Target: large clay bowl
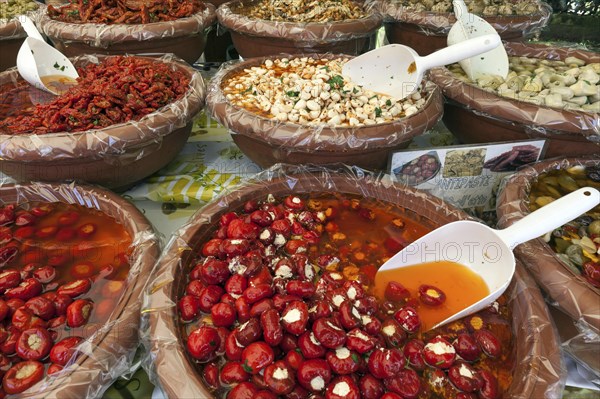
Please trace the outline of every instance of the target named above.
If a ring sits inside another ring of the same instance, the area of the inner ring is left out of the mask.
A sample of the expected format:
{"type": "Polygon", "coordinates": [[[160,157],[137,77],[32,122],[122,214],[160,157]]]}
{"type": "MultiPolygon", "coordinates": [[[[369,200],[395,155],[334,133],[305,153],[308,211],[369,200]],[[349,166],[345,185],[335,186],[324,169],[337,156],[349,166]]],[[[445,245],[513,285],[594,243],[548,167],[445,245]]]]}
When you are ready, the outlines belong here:
{"type": "Polygon", "coordinates": [[[212,25],[216,20],[215,9],[212,4],[206,4],[206,8],[191,16],[172,21],[130,25],[126,24],[117,24],[111,25],[90,23],[80,24],[68,23],[52,20],[47,14],[45,9],[40,14],[38,24],[39,29],[50,38],[58,50],[69,57],[87,54],[104,54],[108,55],[129,54],[160,54],[171,53],[191,64],[199,59],[206,44],[206,36],[205,29],[212,25]]]}
{"type": "MultiPolygon", "coordinates": [[[[327,126],[312,127],[289,123],[282,123],[250,112],[229,103],[221,91],[221,83],[240,70],[263,63],[268,57],[250,59],[239,63],[224,71],[212,80],[207,99],[207,107],[215,118],[232,132],[232,137],[237,146],[252,160],[262,167],[268,167],[276,163],[283,162],[293,164],[312,163],[316,164],[341,163],[359,166],[370,169],[383,169],[387,166],[388,154],[399,149],[406,148],[412,139],[435,125],[441,116],[443,107],[441,93],[437,87],[431,85],[429,98],[424,107],[416,114],[392,122],[356,128],[344,127],[335,128],[327,126]]],[[[328,55],[307,55],[319,58],[336,56],[328,55]]]]}
{"type": "Polygon", "coordinates": [[[0,53],[3,57],[0,57],[0,72],[12,67],[16,66],[16,60],[18,52],[26,36],[27,36],[25,32],[22,28],[19,22],[15,20],[12,20],[4,23],[0,23],[0,53]]]}
{"type": "MultiPolygon", "coordinates": [[[[16,66],[16,60],[18,52],[27,35],[19,22],[15,19],[9,20],[1,20],[0,23],[0,72],[10,68],[16,66]]],[[[38,4],[42,7],[42,3],[38,4]]]]}
{"type": "MultiPolygon", "coordinates": [[[[374,6],[384,15],[386,35],[390,43],[398,43],[406,45],[414,49],[420,55],[426,55],[447,46],[447,36],[450,29],[456,21],[454,13],[411,12],[392,2],[378,0],[374,6]]],[[[540,4],[537,14],[526,16],[485,16],[484,19],[492,25],[504,41],[522,41],[538,32],[548,24],[551,13],[551,8],[544,4],[540,4]]]]}
{"type": "MultiPolygon", "coordinates": [[[[436,68],[430,72],[430,78],[442,89],[448,101],[445,106],[443,122],[462,143],[482,143],[536,139],[547,139],[545,158],[560,156],[582,156],[596,154],[600,151],[600,142],[598,136],[599,114],[546,107],[502,97],[456,79],[447,68],[436,68]]],[[[586,51],[540,45],[527,45],[520,43],[506,43],[505,48],[510,56],[524,56],[554,60],[574,56],[589,62],[600,62],[600,54],[586,51]]]]}
{"type": "MultiPolygon", "coordinates": [[[[600,331],[600,291],[591,286],[584,278],[572,272],[560,259],[552,249],[541,237],[522,244],[515,248],[515,254],[527,268],[538,283],[558,305],[563,310],[574,320],[584,320],[597,331],[600,331]]],[[[524,168],[509,178],[505,187],[498,198],[497,209],[500,227],[507,227],[521,219],[529,213],[528,201],[531,185],[537,178],[542,173],[557,169],[564,169],[577,165],[600,165],[600,159],[570,158],[563,158],[541,162],[524,168]]]]}
{"type": "MultiPolygon", "coordinates": [[[[211,394],[204,385],[195,364],[187,356],[175,301],[185,289],[187,272],[192,268],[189,262],[193,248],[208,239],[218,226],[220,215],[230,211],[239,210],[247,200],[262,200],[269,194],[279,197],[291,194],[320,193],[336,193],[356,195],[376,199],[385,206],[390,204],[420,224],[434,228],[453,221],[468,218],[466,214],[431,195],[407,186],[398,185],[384,179],[367,179],[351,173],[349,169],[334,171],[319,169],[311,171],[305,167],[275,167],[260,176],[213,201],[197,212],[170,243],[157,264],[153,274],[158,277],[147,285],[144,318],[149,328],[145,343],[146,347],[152,354],[152,372],[168,398],[209,398],[211,394]]],[[[519,266],[508,293],[513,311],[514,355],[517,360],[512,384],[505,397],[534,398],[544,397],[544,392],[562,388],[560,381],[561,360],[557,337],[542,296],[528,274],[519,266]]]]}
{"type": "MultiPolygon", "coordinates": [[[[182,148],[190,134],[194,116],[203,108],[205,87],[201,76],[185,63],[166,59],[175,68],[182,70],[192,78],[188,92],[177,101],[135,122],[128,122],[93,131],[53,133],[41,135],[0,135],[0,171],[19,181],[57,181],[78,180],[101,185],[119,191],[123,190],[165,166],[173,159],[182,148]]],[[[15,68],[0,74],[0,86],[11,88],[19,78],[15,68]]],[[[75,63],[82,66],[88,62],[92,62],[95,57],[82,57],[75,63]]]]}
{"type": "Polygon", "coordinates": [[[367,17],[361,19],[335,22],[317,23],[276,22],[272,21],[252,19],[239,13],[238,8],[252,4],[241,0],[234,0],[220,6],[217,12],[218,21],[230,31],[234,44],[239,54],[244,58],[257,57],[280,54],[327,53],[357,55],[364,51],[369,49],[370,40],[382,23],[382,17],[378,12],[370,11],[367,17]]]}
{"type": "Polygon", "coordinates": [[[98,397],[131,363],[139,342],[140,314],[141,303],[139,299],[154,264],[160,253],[159,242],[149,222],[135,206],[112,192],[95,187],[69,184],[54,184],[34,183],[22,185],[4,185],[0,187],[0,203],[14,203],[19,204],[33,201],[60,202],[79,205],[98,210],[113,218],[125,228],[133,240],[133,251],[130,257],[131,269],[127,282],[128,286],[117,302],[109,319],[104,326],[91,334],[76,363],[57,378],[43,380],[18,397],[37,398],[77,399],[87,397],[98,397]]]}

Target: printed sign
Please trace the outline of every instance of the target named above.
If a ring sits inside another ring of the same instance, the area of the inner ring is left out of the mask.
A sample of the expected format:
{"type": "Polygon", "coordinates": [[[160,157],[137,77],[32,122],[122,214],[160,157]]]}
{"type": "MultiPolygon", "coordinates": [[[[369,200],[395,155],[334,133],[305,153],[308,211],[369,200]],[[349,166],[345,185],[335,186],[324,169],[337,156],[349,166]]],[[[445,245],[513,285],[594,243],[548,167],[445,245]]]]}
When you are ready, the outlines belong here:
{"type": "Polygon", "coordinates": [[[390,158],[389,171],[396,180],[427,191],[461,208],[481,208],[485,210],[495,209],[495,199],[500,182],[505,175],[512,174],[518,167],[537,161],[543,155],[545,147],[545,140],[535,140],[504,143],[498,143],[474,146],[470,145],[465,145],[417,150],[407,150],[395,152],[390,158]]]}

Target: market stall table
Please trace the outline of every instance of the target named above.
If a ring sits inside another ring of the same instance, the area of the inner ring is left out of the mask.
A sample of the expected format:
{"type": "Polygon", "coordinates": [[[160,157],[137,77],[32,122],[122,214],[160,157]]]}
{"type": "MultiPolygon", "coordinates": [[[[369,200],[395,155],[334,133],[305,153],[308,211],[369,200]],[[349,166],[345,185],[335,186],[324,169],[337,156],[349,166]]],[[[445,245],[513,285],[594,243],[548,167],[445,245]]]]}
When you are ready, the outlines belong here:
{"type": "MultiPolygon", "coordinates": [[[[121,196],[133,202],[153,224],[157,231],[167,239],[199,209],[206,203],[218,195],[225,189],[232,187],[260,171],[260,167],[248,159],[235,145],[226,129],[221,127],[202,112],[195,119],[191,135],[183,149],[174,161],[121,196]]],[[[144,372],[140,369],[134,374],[135,382],[120,381],[113,385],[105,395],[104,398],[149,397],[149,393],[153,391],[152,398],[164,398],[159,389],[154,389],[144,372]]],[[[408,148],[422,148],[430,146],[444,146],[455,144],[455,140],[441,122],[432,130],[414,140],[408,148]]],[[[571,374],[568,383],[579,386],[587,384],[592,387],[588,380],[577,373],[577,367],[571,362],[568,367],[571,374]]]]}

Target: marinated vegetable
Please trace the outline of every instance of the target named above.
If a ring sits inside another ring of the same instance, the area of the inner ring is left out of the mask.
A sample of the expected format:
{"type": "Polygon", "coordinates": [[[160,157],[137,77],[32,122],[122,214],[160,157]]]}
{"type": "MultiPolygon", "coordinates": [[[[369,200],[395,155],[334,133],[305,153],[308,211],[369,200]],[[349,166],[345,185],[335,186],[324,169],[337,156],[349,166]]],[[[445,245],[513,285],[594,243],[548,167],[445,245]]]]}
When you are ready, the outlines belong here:
{"type": "Polygon", "coordinates": [[[398,170],[394,171],[399,179],[408,184],[415,185],[429,180],[436,175],[440,168],[439,160],[436,154],[424,154],[405,164],[398,170]]]}
{"type": "Polygon", "coordinates": [[[482,171],[487,150],[484,147],[483,149],[461,150],[452,150],[447,152],[444,165],[443,172],[443,177],[453,177],[476,176],[480,175],[482,171]]]}
{"type": "MultiPolygon", "coordinates": [[[[545,239],[556,252],[562,261],[576,274],[580,275],[595,287],[600,288],[600,205],[584,215],[546,235],[545,239]]],[[[529,200],[531,210],[533,211],[565,195],[582,187],[590,186],[600,189],[600,166],[588,166],[587,168],[581,167],[572,167],[568,169],[560,169],[541,174],[531,188],[529,200]]]]}
{"type": "Polygon", "coordinates": [[[540,150],[539,148],[531,145],[522,145],[518,146],[515,146],[510,150],[503,153],[485,162],[484,167],[494,172],[500,172],[514,170],[520,166],[533,162],[536,160],[539,154],[540,150]]]}
{"type": "Polygon", "coordinates": [[[164,21],[171,21],[193,15],[205,8],[204,3],[198,0],[174,0],[170,1],[160,0],[150,0],[146,1],[132,0],[71,0],[70,4],[57,8],[52,5],[48,6],[48,16],[55,20],[71,23],[92,23],[115,24],[141,24],[164,21]]]}
{"type": "Polygon", "coordinates": [[[131,239],[126,230],[113,219],[98,211],[74,205],[35,202],[21,205],[7,204],[0,206],[0,344],[0,363],[3,377],[0,391],[12,394],[20,393],[44,378],[46,364],[49,364],[48,374],[71,363],[78,354],[75,347],[107,321],[125,287],[130,266],[128,261],[131,239]]]}
{"type": "Polygon", "coordinates": [[[285,122],[296,123],[302,125],[363,126],[389,122],[417,113],[426,103],[427,93],[423,88],[404,100],[400,100],[364,89],[348,81],[341,75],[342,67],[347,60],[343,58],[322,60],[305,57],[292,59],[284,58],[266,61],[261,65],[246,69],[223,80],[222,90],[229,102],[259,115],[285,122]]]}
{"type": "MultiPolygon", "coordinates": [[[[536,0],[464,0],[470,12],[486,16],[532,15],[538,12],[540,3],[536,0]]],[[[454,11],[452,1],[450,0],[396,0],[392,3],[403,5],[408,10],[418,12],[430,11],[437,13],[449,13],[454,11]]]]}
{"type": "Polygon", "coordinates": [[[263,0],[239,9],[235,11],[252,18],[272,21],[289,22],[328,22],[350,20],[363,18],[367,15],[361,6],[350,0],[327,0],[323,1],[307,0],[263,0]]]}
{"type": "Polygon", "coordinates": [[[525,57],[510,57],[510,72],[505,80],[498,76],[486,76],[479,78],[474,82],[470,81],[458,63],[449,66],[450,71],[461,80],[470,83],[475,83],[480,87],[501,96],[544,106],[596,113],[600,113],[600,62],[587,64],[584,60],[573,57],[568,57],[563,60],[550,60],[525,57]]]}
{"type": "Polygon", "coordinates": [[[91,64],[79,69],[78,84],[66,93],[56,97],[48,103],[27,107],[10,107],[22,96],[23,90],[29,88],[25,82],[20,86],[0,93],[0,104],[5,106],[0,110],[0,116],[5,117],[0,124],[0,132],[6,134],[43,134],[55,132],[74,132],[102,128],[127,121],[138,120],[162,107],[175,101],[184,95],[188,89],[189,79],[183,72],[159,61],[136,57],[115,56],[106,58],[101,64],[91,64]]]}
{"type": "Polygon", "coordinates": [[[207,387],[219,398],[261,397],[322,395],[326,397],[379,398],[386,392],[389,397],[416,398],[458,398],[468,392],[483,398],[498,398],[511,382],[511,351],[510,314],[504,298],[486,310],[437,330],[424,332],[419,314],[426,307],[433,310],[443,308],[445,299],[456,294],[431,285],[406,288],[399,282],[391,282],[375,296],[374,277],[378,266],[399,250],[427,232],[427,228],[417,223],[392,206],[340,195],[289,196],[277,199],[270,195],[263,201],[248,201],[238,210],[221,214],[211,237],[197,247],[189,269],[187,284],[178,298],[178,307],[190,357],[196,361],[207,387]]]}
{"type": "Polygon", "coordinates": [[[10,19],[19,15],[25,14],[31,11],[37,10],[40,4],[38,2],[31,0],[8,0],[6,1],[0,1],[0,19],[10,19]]]}

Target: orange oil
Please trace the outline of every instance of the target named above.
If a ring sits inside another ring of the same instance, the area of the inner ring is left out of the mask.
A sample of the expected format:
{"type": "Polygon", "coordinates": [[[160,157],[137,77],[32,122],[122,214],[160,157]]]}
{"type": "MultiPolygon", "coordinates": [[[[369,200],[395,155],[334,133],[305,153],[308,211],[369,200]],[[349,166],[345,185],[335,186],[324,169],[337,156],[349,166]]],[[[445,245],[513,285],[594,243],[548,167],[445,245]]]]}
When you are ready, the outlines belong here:
{"type": "Polygon", "coordinates": [[[401,284],[410,291],[411,297],[418,298],[418,289],[420,285],[432,285],[442,290],[446,296],[446,302],[439,306],[428,306],[419,302],[418,312],[422,322],[422,331],[425,331],[459,311],[477,302],[490,294],[488,286],[480,276],[464,265],[448,261],[438,261],[425,263],[396,269],[383,271],[377,274],[375,281],[374,292],[378,298],[383,298],[385,290],[389,281],[395,281],[401,284]]]}

